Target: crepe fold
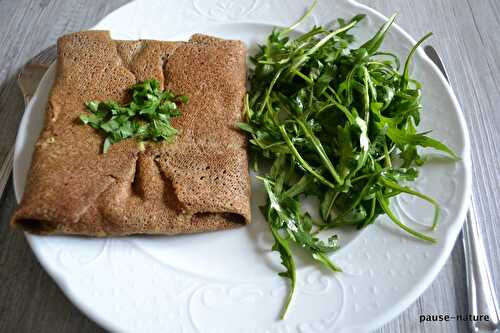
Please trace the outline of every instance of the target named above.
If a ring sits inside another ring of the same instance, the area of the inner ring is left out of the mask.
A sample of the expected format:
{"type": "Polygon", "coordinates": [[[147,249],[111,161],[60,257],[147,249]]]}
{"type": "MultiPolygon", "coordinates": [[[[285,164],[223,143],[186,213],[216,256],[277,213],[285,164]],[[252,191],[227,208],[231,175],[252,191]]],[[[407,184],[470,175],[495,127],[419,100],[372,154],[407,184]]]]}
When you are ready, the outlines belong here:
{"type": "Polygon", "coordinates": [[[235,124],[242,119],[246,77],[245,50],[241,41],[224,40],[203,35],[193,35],[188,42],[169,42],[148,40],[128,41],[112,40],[108,31],[86,31],[63,36],[58,41],[57,75],[49,98],[45,126],[37,142],[23,198],[12,219],[12,225],[31,232],[42,234],[77,234],[95,236],[138,234],[172,234],[201,232],[233,228],[250,222],[250,185],[244,135],[235,128],[235,124]],[[174,142],[147,143],[143,151],[133,138],[113,145],[107,154],[102,154],[103,135],[78,121],[79,114],[86,112],[84,102],[91,100],[115,100],[125,104],[129,99],[129,89],[134,83],[156,78],[162,87],[189,97],[189,103],[181,107],[182,115],[172,120],[173,126],[180,130],[174,142]]]}

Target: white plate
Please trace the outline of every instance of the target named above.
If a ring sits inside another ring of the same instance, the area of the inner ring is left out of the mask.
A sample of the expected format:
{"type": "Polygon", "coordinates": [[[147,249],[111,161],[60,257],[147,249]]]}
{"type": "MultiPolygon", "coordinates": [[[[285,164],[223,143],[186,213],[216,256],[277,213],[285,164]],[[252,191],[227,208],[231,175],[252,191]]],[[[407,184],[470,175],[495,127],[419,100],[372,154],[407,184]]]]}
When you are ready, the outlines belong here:
{"type": "MultiPolygon", "coordinates": [[[[91,318],[108,330],[133,332],[365,332],[379,327],[396,316],[412,303],[433,280],[447,259],[462,225],[470,193],[471,174],[468,133],[457,100],[436,67],[419,50],[412,66],[415,77],[423,83],[423,119],[419,129],[434,129],[433,136],[443,141],[462,156],[461,162],[452,163],[443,159],[432,159],[423,169],[415,187],[437,199],[443,206],[440,228],[433,235],[440,241],[433,246],[414,239],[395,227],[385,218],[379,218],[375,224],[356,234],[344,234],[344,247],[331,257],[346,271],[340,274],[330,274],[319,270],[306,259],[299,263],[297,294],[285,321],[277,320],[287,289],[287,281],[276,275],[281,269],[277,255],[270,252],[271,241],[264,221],[256,208],[264,199],[262,189],[255,185],[252,199],[254,221],[250,226],[236,230],[205,234],[170,237],[137,237],[98,239],[71,237],[46,237],[27,235],[30,244],[41,263],[72,301],[91,318]]],[[[262,42],[273,26],[287,26],[302,15],[308,3],[302,0],[284,1],[251,0],[247,1],[215,0],[169,1],[152,0],[133,2],[122,7],[105,18],[94,28],[111,30],[115,39],[187,39],[194,31],[243,40],[251,47],[257,42],[262,42]]],[[[14,164],[14,182],[17,198],[21,198],[35,141],[43,125],[44,110],[55,73],[53,65],[42,81],[22,120],[16,144],[14,164]]],[[[361,42],[371,36],[386,18],[368,7],[346,0],[330,1],[322,0],[318,5],[312,16],[301,29],[307,29],[313,24],[331,23],[336,17],[350,17],[358,13],[366,13],[367,17],[356,31],[361,42]]],[[[402,196],[393,202],[393,208],[406,222],[418,229],[417,221],[429,224],[433,208],[413,198],[402,196]]],[[[415,41],[396,25],[387,36],[382,47],[404,57],[415,41]]]]}

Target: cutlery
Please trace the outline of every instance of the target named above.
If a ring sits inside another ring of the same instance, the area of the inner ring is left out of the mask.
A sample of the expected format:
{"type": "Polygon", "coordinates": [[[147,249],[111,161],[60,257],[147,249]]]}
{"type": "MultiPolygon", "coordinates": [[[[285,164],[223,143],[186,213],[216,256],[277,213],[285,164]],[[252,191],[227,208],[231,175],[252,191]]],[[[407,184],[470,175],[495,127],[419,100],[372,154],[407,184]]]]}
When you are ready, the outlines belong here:
{"type": "MultiPolygon", "coordinates": [[[[31,98],[37,89],[38,85],[49,66],[56,58],[56,46],[54,45],[44,50],[31,59],[20,71],[17,78],[18,84],[24,97],[25,107],[27,107],[31,98]]],[[[0,198],[2,195],[11,172],[14,154],[15,145],[11,146],[5,159],[0,162],[0,198]]]]}
{"type": "MultiPolygon", "coordinates": [[[[465,222],[462,231],[462,239],[464,251],[467,285],[468,311],[467,315],[473,315],[475,319],[480,315],[487,315],[489,320],[470,321],[473,332],[500,332],[500,324],[498,303],[492,280],[487,257],[481,234],[480,226],[475,216],[473,204],[471,199],[471,205],[467,213],[465,222]]],[[[449,83],[449,79],[442,61],[434,47],[427,45],[423,48],[427,55],[436,65],[449,83]]]]}

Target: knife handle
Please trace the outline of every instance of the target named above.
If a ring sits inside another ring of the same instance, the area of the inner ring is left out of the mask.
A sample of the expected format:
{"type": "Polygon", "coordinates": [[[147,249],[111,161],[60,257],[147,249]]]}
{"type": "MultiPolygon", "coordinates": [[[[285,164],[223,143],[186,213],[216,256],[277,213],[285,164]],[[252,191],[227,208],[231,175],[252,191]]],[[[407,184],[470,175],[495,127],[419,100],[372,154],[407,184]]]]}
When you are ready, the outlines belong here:
{"type": "Polygon", "coordinates": [[[473,204],[472,201],[462,230],[468,292],[468,315],[474,316],[470,322],[473,332],[483,333],[490,332],[500,333],[500,322],[498,305],[494,287],[492,281],[485,249],[484,247],[479,225],[475,217],[473,204]],[[487,320],[484,316],[488,316],[487,320]]]}
{"type": "MultiPolygon", "coordinates": [[[[470,321],[473,332],[484,333],[490,332],[495,333],[500,333],[500,328],[499,309],[486,254],[481,235],[480,227],[476,219],[472,199],[462,231],[462,236],[466,269],[468,301],[468,315],[474,316],[470,321]],[[488,317],[487,319],[478,317],[482,315],[488,317]]],[[[449,83],[449,79],[444,65],[440,57],[434,47],[430,45],[425,45],[424,50],[427,55],[435,64],[449,83]]]]}

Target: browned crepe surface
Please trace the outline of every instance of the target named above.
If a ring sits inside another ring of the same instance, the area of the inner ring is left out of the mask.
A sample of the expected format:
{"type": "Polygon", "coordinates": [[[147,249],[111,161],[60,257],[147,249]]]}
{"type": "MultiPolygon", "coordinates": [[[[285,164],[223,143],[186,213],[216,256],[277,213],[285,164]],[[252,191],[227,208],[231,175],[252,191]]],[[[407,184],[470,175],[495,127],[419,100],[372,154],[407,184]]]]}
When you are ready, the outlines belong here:
{"type": "Polygon", "coordinates": [[[245,88],[245,50],[242,42],[226,40],[196,34],[187,42],[164,42],[148,40],[130,41],[113,41],[107,31],[86,31],[63,36],[59,39],[56,80],[49,98],[45,127],[37,143],[23,198],[12,220],[13,225],[35,233],[80,234],[98,236],[146,233],[151,234],[172,234],[201,232],[232,228],[250,222],[250,190],[245,137],[235,127],[236,122],[241,121],[245,88]],[[173,125],[181,131],[173,143],[147,143],[145,151],[140,151],[136,140],[126,140],[112,146],[107,154],[102,154],[103,136],[95,130],[80,123],[77,117],[85,111],[84,102],[90,100],[116,100],[123,103],[129,101],[128,90],[134,83],[154,78],[160,80],[161,87],[189,97],[189,104],[181,107],[182,115],[173,120],[173,125]]]}

